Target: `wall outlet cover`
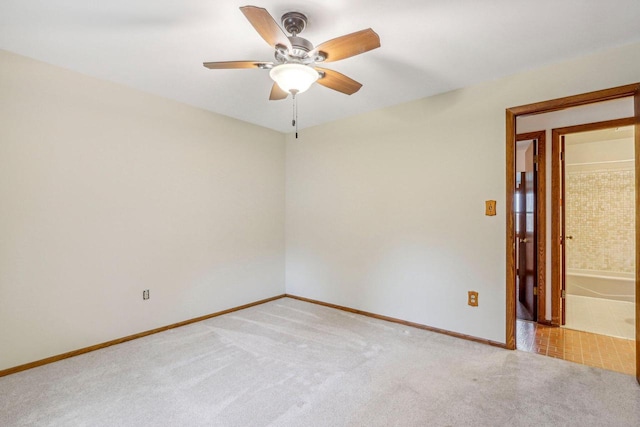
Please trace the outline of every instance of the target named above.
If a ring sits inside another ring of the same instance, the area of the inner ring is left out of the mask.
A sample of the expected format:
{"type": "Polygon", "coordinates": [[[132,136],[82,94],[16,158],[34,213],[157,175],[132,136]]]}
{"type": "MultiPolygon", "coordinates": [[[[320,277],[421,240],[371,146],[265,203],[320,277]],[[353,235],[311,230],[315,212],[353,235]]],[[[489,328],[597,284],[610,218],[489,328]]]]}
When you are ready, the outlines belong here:
{"type": "Polygon", "coordinates": [[[469,291],[468,294],[468,305],[470,306],[477,307],[478,305],[478,292],[474,291],[469,291]]]}

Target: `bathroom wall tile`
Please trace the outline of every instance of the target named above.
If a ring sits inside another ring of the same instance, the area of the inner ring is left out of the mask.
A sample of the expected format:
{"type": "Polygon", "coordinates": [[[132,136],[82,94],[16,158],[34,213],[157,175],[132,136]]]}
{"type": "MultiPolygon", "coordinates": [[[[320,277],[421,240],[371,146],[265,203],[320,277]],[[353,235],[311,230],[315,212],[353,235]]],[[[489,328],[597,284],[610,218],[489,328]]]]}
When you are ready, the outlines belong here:
{"type": "Polygon", "coordinates": [[[596,170],[592,171],[566,171],[566,235],[574,237],[566,243],[567,264],[568,268],[631,273],[635,271],[635,230],[634,226],[635,210],[635,183],[633,170],[596,170]]]}

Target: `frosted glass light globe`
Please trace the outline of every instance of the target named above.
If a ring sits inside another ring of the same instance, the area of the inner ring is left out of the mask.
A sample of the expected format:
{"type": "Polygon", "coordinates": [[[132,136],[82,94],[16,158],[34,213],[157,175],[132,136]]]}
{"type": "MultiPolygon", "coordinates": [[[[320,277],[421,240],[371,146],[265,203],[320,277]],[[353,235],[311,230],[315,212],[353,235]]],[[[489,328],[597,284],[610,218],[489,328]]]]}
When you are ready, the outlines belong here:
{"type": "Polygon", "coordinates": [[[305,92],[314,83],[318,80],[319,76],[318,72],[309,66],[295,63],[276,65],[270,71],[269,75],[277,84],[282,90],[293,94],[305,92]]]}

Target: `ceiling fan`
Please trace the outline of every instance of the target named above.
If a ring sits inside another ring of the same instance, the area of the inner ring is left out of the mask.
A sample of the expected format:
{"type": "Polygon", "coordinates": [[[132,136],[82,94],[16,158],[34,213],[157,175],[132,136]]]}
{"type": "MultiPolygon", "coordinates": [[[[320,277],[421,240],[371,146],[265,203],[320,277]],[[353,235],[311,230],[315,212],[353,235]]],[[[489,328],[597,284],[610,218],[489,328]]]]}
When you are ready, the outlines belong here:
{"type": "Polygon", "coordinates": [[[362,84],[338,72],[317,66],[317,63],[332,62],[351,57],[380,47],[380,37],[370,28],[342,36],[325,42],[315,47],[311,42],[299,36],[306,26],[308,17],[298,12],[287,12],[281,17],[283,28],[292,35],[287,36],[266,9],[253,6],[245,6],[239,8],[262,38],[275,49],[275,62],[249,61],[204,62],[204,67],[211,69],[239,69],[256,68],[269,70],[270,77],[274,80],[269,99],[274,100],[286,99],[289,94],[295,95],[305,91],[316,81],[321,85],[348,95],[355,93],[361,88],[362,84]]]}

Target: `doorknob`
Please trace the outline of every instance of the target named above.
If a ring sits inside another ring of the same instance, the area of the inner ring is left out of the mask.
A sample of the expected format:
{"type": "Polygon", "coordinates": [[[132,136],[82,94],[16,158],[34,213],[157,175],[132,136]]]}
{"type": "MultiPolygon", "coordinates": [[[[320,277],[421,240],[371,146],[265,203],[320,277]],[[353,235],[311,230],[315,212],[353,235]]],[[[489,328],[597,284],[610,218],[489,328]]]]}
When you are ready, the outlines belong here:
{"type": "Polygon", "coordinates": [[[526,238],[522,239],[519,239],[519,242],[522,243],[528,243],[528,239],[526,238]]]}
{"type": "Polygon", "coordinates": [[[573,236],[571,235],[569,235],[564,238],[571,240],[573,239],[573,236]]]}

